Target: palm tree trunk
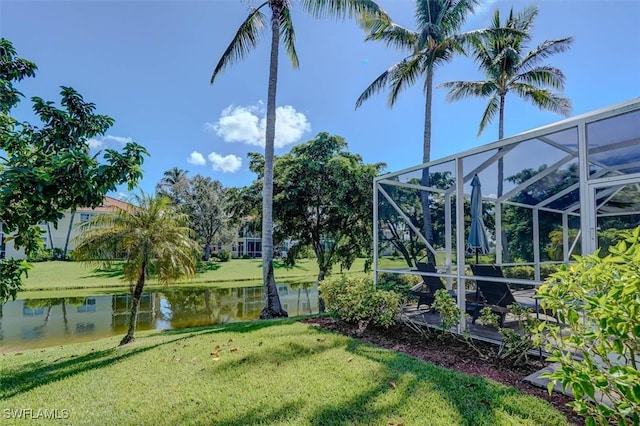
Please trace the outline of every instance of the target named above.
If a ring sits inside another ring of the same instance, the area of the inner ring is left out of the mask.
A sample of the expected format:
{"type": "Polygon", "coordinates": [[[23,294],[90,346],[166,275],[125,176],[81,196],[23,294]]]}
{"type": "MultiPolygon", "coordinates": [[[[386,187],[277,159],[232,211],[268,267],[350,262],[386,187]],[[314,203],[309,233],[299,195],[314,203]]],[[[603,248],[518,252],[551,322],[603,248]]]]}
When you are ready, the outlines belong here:
{"type": "Polygon", "coordinates": [[[67,254],[70,237],[74,220],[76,212],[77,211],[73,210],[71,216],[67,233],[62,257],[65,261],[67,258],[67,254]]]}
{"type": "Polygon", "coordinates": [[[281,317],[288,317],[287,312],[282,309],[275,281],[273,263],[274,248],[273,241],[273,174],[276,110],[276,96],[278,65],[278,53],[280,34],[280,19],[284,7],[283,0],[270,0],[270,7],[272,11],[271,26],[272,32],[269,75],[266,121],[265,146],[265,161],[263,187],[262,249],[263,269],[263,283],[265,291],[265,305],[260,315],[262,319],[281,317]]]}
{"type": "MultiPolygon", "coordinates": [[[[498,176],[497,197],[500,198],[503,194],[504,168],[504,162],[501,156],[498,161],[498,176]]],[[[505,95],[500,95],[499,122],[499,140],[504,139],[504,113],[505,95]]],[[[501,226],[501,242],[502,246],[503,260],[507,262],[511,261],[509,253],[507,236],[505,230],[501,226]]],[[[500,147],[499,151],[503,149],[500,147]]]]}
{"type": "Polygon", "coordinates": [[[62,298],[62,300],[61,304],[63,316],[64,330],[65,335],[68,334],[69,334],[68,321],[67,316],[66,303],[65,298],[62,298]]]}
{"type": "Polygon", "coordinates": [[[135,341],[134,334],[135,332],[140,301],[145,282],[147,265],[146,261],[142,263],[140,274],[132,294],[132,304],[130,314],[128,331],[119,344],[121,346],[129,343],[135,341]]]}
{"type": "Polygon", "coordinates": [[[50,244],[50,249],[53,250],[54,248],[52,235],[50,223],[48,221],[46,224],[48,236],[50,244]]]}
{"type": "MultiPolygon", "coordinates": [[[[425,83],[426,91],[423,149],[423,163],[430,162],[431,134],[431,117],[432,103],[433,81],[433,67],[429,66],[427,70],[425,83]]],[[[430,195],[428,191],[423,190],[421,193],[421,200],[423,212],[423,227],[424,235],[429,244],[433,245],[433,230],[430,211],[430,195]]],[[[429,186],[430,179],[429,172],[429,168],[423,169],[421,183],[424,186],[429,186]]],[[[430,263],[436,264],[435,256],[431,251],[427,249],[427,257],[430,263]]]]}

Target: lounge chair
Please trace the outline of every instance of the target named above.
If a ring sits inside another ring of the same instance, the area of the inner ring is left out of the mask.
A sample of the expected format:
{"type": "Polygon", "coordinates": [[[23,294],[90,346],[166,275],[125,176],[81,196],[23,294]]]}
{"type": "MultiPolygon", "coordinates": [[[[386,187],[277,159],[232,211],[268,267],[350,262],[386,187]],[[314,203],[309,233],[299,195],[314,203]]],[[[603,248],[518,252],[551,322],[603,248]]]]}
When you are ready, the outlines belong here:
{"type": "MultiPolygon", "coordinates": [[[[418,298],[418,309],[422,304],[431,305],[435,299],[435,291],[446,288],[440,277],[429,275],[422,275],[423,283],[419,284],[426,286],[427,291],[418,291],[415,286],[411,293],[418,298]]],[[[437,274],[437,271],[434,265],[430,263],[417,262],[417,269],[421,272],[437,274]]],[[[476,300],[476,291],[467,291],[465,297],[467,301],[472,302],[476,300]]],[[[453,289],[448,291],[452,297],[456,298],[456,293],[453,289]]]]}
{"type": "MultiPolygon", "coordinates": [[[[500,316],[500,326],[504,326],[504,320],[506,315],[509,311],[508,307],[514,304],[518,304],[526,308],[530,308],[537,313],[543,313],[550,316],[554,316],[553,312],[543,310],[534,298],[525,296],[514,296],[506,282],[500,281],[476,279],[476,283],[480,290],[484,299],[486,305],[490,307],[492,311],[500,316]]],[[[474,276],[479,276],[497,278],[505,278],[500,267],[495,265],[487,265],[489,264],[477,265],[470,265],[474,276]]]]}

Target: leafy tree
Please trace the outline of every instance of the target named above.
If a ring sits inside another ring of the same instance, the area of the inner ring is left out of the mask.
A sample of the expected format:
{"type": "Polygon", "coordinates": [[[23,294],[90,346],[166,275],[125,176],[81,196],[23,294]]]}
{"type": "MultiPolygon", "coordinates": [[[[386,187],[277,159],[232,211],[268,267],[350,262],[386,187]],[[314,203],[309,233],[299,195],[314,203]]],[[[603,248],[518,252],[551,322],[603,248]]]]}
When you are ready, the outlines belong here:
{"type": "Polygon", "coordinates": [[[127,209],[116,207],[115,213],[97,215],[90,220],[81,224],[79,228],[78,244],[74,251],[74,258],[92,264],[96,263],[109,265],[120,255],[124,255],[123,279],[129,280],[131,286],[132,304],[128,332],[121,341],[120,346],[133,341],[141,295],[148,275],[156,275],[163,284],[195,275],[200,248],[197,242],[191,239],[192,231],[188,226],[188,215],[179,212],[167,197],[153,197],[143,194],[135,197],[135,204],[127,209]]]}
{"type": "Polygon", "coordinates": [[[174,205],[179,205],[185,202],[186,193],[189,185],[188,171],[177,167],[173,167],[163,173],[163,176],[156,186],[156,194],[168,197],[174,205]]]}
{"type": "Polygon", "coordinates": [[[274,204],[276,213],[277,233],[280,239],[291,238],[296,242],[288,251],[287,263],[294,264],[298,252],[308,245],[313,249],[319,269],[318,282],[322,281],[331,271],[333,265],[339,263],[342,268],[348,269],[357,257],[371,250],[372,179],[382,171],[383,163],[365,165],[360,156],[346,151],[347,144],[343,138],[325,133],[319,133],[316,138],[292,148],[291,152],[276,159],[274,168],[276,173],[274,204]]]}
{"type": "Polygon", "coordinates": [[[194,231],[196,236],[204,245],[204,260],[210,260],[213,242],[219,242],[223,243],[230,242],[232,237],[228,224],[228,216],[224,209],[225,190],[220,182],[200,175],[196,175],[188,181],[188,188],[185,197],[184,211],[189,215],[191,227],[194,231]]]}
{"type": "MultiPolygon", "coordinates": [[[[295,45],[295,33],[291,13],[292,0],[267,0],[255,8],[250,9],[249,14],[239,28],[231,42],[219,60],[212,74],[211,84],[226,67],[236,61],[245,57],[257,44],[261,32],[267,25],[267,18],[261,9],[269,9],[271,13],[270,21],[271,39],[266,117],[263,191],[262,238],[263,273],[263,284],[265,288],[265,305],[260,318],[286,317],[287,313],[282,309],[275,282],[273,266],[273,169],[276,111],[276,95],[278,72],[278,55],[281,40],[286,49],[293,67],[297,68],[299,63],[295,45]]],[[[300,3],[305,10],[318,17],[327,15],[341,17],[355,14],[378,13],[379,9],[375,2],[368,0],[301,0],[300,3]]]]}
{"type": "MultiPolygon", "coordinates": [[[[417,261],[426,256],[426,246],[411,227],[407,226],[405,220],[384,197],[380,197],[378,208],[379,216],[380,241],[387,242],[400,252],[409,267],[414,267],[417,261]]],[[[424,216],[419,191],[411,188],[388,185],[384,189],[404,214],[417,229],[423,229],[424,216]]],[[[445,246],[446,229],[444,220],[445,214],[445,200],[442,194],[434,191],[429,198],[429,209],[433,217],[441,219],[433,222],[433,248],[440,248],[445,246]]],[[[449,189],[456,183],[449,172],[431,172],[429,178],[431,187],[443,190],[449,189]]],[[[491,230],[494,225],[493,204],[489,202],[483,202],[483,211],[486,225],[491,230]]],[[[465,232],[468,236],[471,221],[470,200],[464,199],[465,223],[465,232]]],[[[455,236],[456,212],[455,207],[456,197],[451,196],[451,214],[452,230],[455,236]]],[[[406,183],[420,185],[420,179],[411,179],[406,183]]]]}
{"type": "MultiPolygon", "coordinates": [[[[529,52],[524,52],[530,39],[534,21],[538,13],[537,7],[528,7],[515,16],[512,7],[505,23],[501,23],[499,10],[495,11],[491,26],[492,30],[470,40],[474,58],[480,69],[486,75],[486,80],[478,81],[454,81],[438,85],[449,89],[448,100],[455,101],[470,97],[488,98],[488,103],[481,118],[478,135],[482,133],[498,113],[499,118],[498,129],[498,139],[504,139],[504,116],[506,96],[510,91],[543,110],[549,110],[567,116],[571,111],[571,101],[561,96],[551,90],[563,90],[565,77],[559,68],[539,64],[553,54],[564,52],[569,49],[573,39],[569,37],[553,40],[546,40],[529,52]],[[502,28],[517,30],[511,33],[498,31],[502,28]]],[[[502,156],[498,161],[498,178],[497,197],[503,196],[504,162],[502,156]]],[[[507,242],[503,232],[503,243],[507,242]]]]}
{"type": "Polygon", "coordinates": [[[555,310],[563,325],[547,323],[538,331],[538,341],[546,342],[546,349],[554,351],[550,361],[559,363],[559,368],[540,376],[550,379],[549,390],[557,383],[561,383],[563,388],[571,390],[575,400],[569,404],[581,415],[587,416],[586,425],[601,424],[636,425],[640,423],[640,305],[640,226],[634,230],[625,232],[618,243],[608,248],[610,253],[602,258],[598,252],[590,255],[576,257],[576,262],[551,276],[538,292],[543,308],[555,310]],[[580,351],[581,359],[574,358],[576,350],[580,351]]]}
{"type": "MultiPolygon", "coordinates": [[[[508,205],[504,209],[503,221],[505,233],[508,237],[508,252],[521,260],[533,261],[533,251],[532,238],[533,220],[530,208],[508,205]]],[[[579,181],[577,164],[572,164],[564,169],[558,169],[538,180],[528,187],[523,189],[512,197],[511,201],[532,206],[573,185],[579,181]]],[[[558,226],[558,219],[552,215],[543,214],[539,215],[539,232],[541,245],[546,239],[548,246],[553,246],[552,233],[558,226]]],[[[512,176],[508,177],[507,180],[517,185],[527,181],[532,177],[544,171],[548,166],[544,164],[537,169],[526,168],[512,176]]],[[[553,203],[559,207],[571,205],[579,201],[577,191],[573,191],[553,203]]],[[[541,251],[546,248],[541,246],[541,251]]]]}
{"type": "MultiPolygon", "coordinates": [[[[87,141],[91,138],[105,134],[115,121],[109,116],[95,114],[95,105],[85,101],[79,93],[69,87],[61,87],[61,110],[52,103],[32,96],[33,110],[42,122],[42,128],[26,122],[20,123],[10,115],[11,111],[19,102],[22,95],[13,84],[36,74],[36,64],[18,57],[11,42],[3,38],[0,41],[0,150],[4,154],[0,158],[0,219],[5,234],[13,234],[12,240],[17,247],[24,247],[27,254],[35,250],[41,245],[40,228],[34,225],[43,222],[57,223],[67,210],[80,206],[96,207],[102,203],[105,195],[125,182],[131,190],[142,176],[141,168],[146,150],[136,143],[127,143],[121,152],[108,148],[100,155],[90,154],[87,141]]],[[[21,276],[27,269],[20,260],[1,260],[0,303],[15,296],[21,285],[21,276]]]]}
{"type": "MultiPolygon", "coordinates": [[[[356,109],[374,94],[380,92],[385,86],[389,88],[388,104],[391,108],[395,103],[400,92],[423,77],[425,97],[425,113],[423,147],[423,163],[430,162],[432,124],[431,117],[434,72],[437,67],[451,60],[456,52],[463,53],[461,41],[472,33],[460,33],[460,29],[478,1],[474,0],[433,0],[429,1],[417,0],[416,5],[416,18],[417,30],[412,31],[394,23],[385,15],[362,19],[362,26],[368,33],[365,40],[377,40],[385,42],[388,46],[404,50],[408,55],[378,76],[360,96],[356,102],[356,109]]],[[[429,206],[429,193],[422,190],[421,197],[424,219],[423,224],[425,237],[430,244],[434,241],[432,224],[429,206]]],[[[429,170],[424,169],[421,184],[429,187],[429,170]]],[[[432,252],[428,252],[430,261],[436,263],[432,252]]]]}

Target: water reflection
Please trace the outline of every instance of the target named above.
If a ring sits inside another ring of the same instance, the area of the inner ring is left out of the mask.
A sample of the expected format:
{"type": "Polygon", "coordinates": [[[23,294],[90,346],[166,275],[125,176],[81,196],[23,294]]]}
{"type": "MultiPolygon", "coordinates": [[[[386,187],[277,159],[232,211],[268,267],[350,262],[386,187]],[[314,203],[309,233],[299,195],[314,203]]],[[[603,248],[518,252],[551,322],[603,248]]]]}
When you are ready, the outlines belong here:
{"type": "MultiPolygon", "coordinates": [[[[99,338],[126,333],[132,298],[127,294],[115,294],[73,298],[37,299],[18,300],[0,305],[0,352],[65,344],[73,342],[94,340],[99,338]]],[[[143,294],[138,315],[138,330],[183,328],[197,326],[257,319],[263,306],[262,286],[227,289],[173,289],[143,294]]],[[[291,316],[315,313],[318,309],[318,288],[304,285],[283,284],[278,286],[282,304],[291,316]]]]}

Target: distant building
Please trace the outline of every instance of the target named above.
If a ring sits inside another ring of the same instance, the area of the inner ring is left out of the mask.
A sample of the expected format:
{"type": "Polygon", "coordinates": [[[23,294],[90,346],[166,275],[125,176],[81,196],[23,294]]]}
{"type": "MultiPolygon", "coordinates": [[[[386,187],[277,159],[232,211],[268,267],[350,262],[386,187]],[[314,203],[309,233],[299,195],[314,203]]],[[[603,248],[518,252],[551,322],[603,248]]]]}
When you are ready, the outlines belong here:
{"type": "MultiPolygon", "coordinates": [[[[77,224],[90,220],[93,216],[103,213],[110,213],[114,211],[116,207],[126,209],[132,206],[128,203],[111,197],[106,196],[102,204],[96,208],[86,207],[79,207],[74,211],[70,210],[66,211],[64,215],[56,224],[43,222],[38,224],[42,232],[41,238],[46,249],[59,249],[67,253],[75,248],[74,239],[78,235],[77,224]]],[[[23,249],[16,250],[12,242],[5,242],[6,237],[0,224],[0,234],[1,238],[0,251],[0,256],[8,258],[22,259],[26,257],[23,249]]]]}

